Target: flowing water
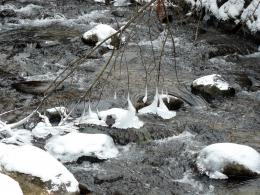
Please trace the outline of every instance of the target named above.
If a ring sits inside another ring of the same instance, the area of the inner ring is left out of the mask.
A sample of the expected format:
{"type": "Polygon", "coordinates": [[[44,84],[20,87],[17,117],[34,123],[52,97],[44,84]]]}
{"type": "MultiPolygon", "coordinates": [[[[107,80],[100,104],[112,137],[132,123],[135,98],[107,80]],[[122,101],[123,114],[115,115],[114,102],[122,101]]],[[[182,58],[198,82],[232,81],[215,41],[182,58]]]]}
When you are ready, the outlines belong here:
{"type": "MultiPolygon", "coordinates": [[[[185,101],[184,107],[177,111],[177,116],[169,120],[163,120],[154,116],[144,116],[140,118],[146,123],[144,127],[138,130],[113,130],[104,128],[84,126],[80,128],[84,132],[113,132],[117,138],[116,142],[121,151],[119,157],[102,162],[92,162],[84,161],[66,165],[79,181],[84,184],[95,194],[260,194],[260,178],[255,178],[236,180],[212,180],[198,173],[194,165],[198,151],[206,145],[219,142],[231,142],[250,145],[260,153],[260,55],[257,51],[257,45],[253,42],[234,35],[228,35],[209,28],[194,41],[194,33],[197,25],[192,20],[185,24],[181,24],[181,19],[176,16],[170,26],[174,39],[176,50],[174,55],[172,40],[168,33],[167,26],[161,24],[153,13],[147,12],[139,18],[124,32],[127,42],[112,58],[112,62],[92,92],[90,99],[93,105],[100,110],[113,107],[126,107],[128,92],[133,102],[145,94],[145,88],[147,83],[149,97],[154,95],[156,86],[161,90],[177,95],[185,101]],[[236,97],[220,99],[207,103],[201,98],[190,93],[190,84],[195,78],[214,73],[220,74],[236,89],[236,97]],[[160,83],[157,82],[159,62],[161,64],[160,73],[160,83]],[[161,51],[166,36],[164,51],[161,51]]],[[[15,14],[10,13],[8,17],[0,17],[0,109],[1,113],[17,108],[24,108],[1,116],[1,120],[11,123],[25,116],[32,110],[31,104],[41,99],[41,94],[30,94],[17,91],[11,85],[17,82],[27,80],[47,81],[52,80],[73,60],[78,58],[91,48],[81,40],[81,35],[99,23],[109,24],[116,29],[124,24],[136,12],[136,7],[116,7],[87,0],[63,0],[53,1],[27,0],[19,1],[5,0],[0,6],[0,10],[7,9],[14,10],[15,14]]],[[[90,85],[109,59],[112,52],[101,49],[78,67],[78,68],[49,99],[44,106],[49,107],[57,105],[64,105],[71,108],[78,99],[90,85]]],[[[76,109],[72,116],[79,116],[84,108],[82,103],[76,109]]]]}

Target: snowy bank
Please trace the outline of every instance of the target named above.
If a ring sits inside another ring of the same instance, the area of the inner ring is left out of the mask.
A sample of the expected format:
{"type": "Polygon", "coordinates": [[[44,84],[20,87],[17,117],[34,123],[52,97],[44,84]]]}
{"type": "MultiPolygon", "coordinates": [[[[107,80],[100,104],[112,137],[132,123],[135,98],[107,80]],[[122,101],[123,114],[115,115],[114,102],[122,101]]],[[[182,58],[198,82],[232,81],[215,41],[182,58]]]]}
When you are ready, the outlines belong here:
{"type": "Polygon", "coordinates": [[[32,176],[38,178],[43,182],[49,187],[48,191],[55,191],[64,190],[64,192],[78,192],[78,182],[70,172],[64,166],[48,153],[44,151],[39,148],[29,145],[20,146],[10,145],[0,143],[0,170],[4,172],[16,172],[21,173],[32,176]],[[48,185],[50,182],[51,186],[48,185]]]}
{"type": "Polygon", "coordinates": [[[260,174],[260,155],[257,151],[250,147],[245,145],[241,145],[232,143],[217,143],[208,146],[201,150],[197,158],[196,164],[199,171],[203,174],[205,174],[214,179],[226,179],[230,176],[255,176],[256,174],[260,174]]]}
{"type": "Polygon", "coordinates": [[[118,153],[118,151],[114,144],[113,140],[110,136],[103,134],[95,134],[75,133],[70,133],[66,135],[54,137],[48,141],[45,147],[48,151],[51,154],[62,162],[72,162],[77,161],[78,158],[85,156],[90,157],[94,157],[100,159],[106,159],[116,157],[118,153]]]}
{"type": "Polygon", "coordinates": [[[23,193],[20,187],[18,182],[15,181],[15,180],[8,176],[1,173],[0,174],[0,194],[3,195],[23,195],[23,193]]]}
{"type": "Polygon", "coordinates": [[[221,0],[223,1],[215,0],[184,0],[187,2],[192,6],[192,8],[198,9],[205,8],[206,12],[207,12],[212,15],[213,15],[219,20],[225,21],[230,20],[235,21],[233,22],[237,24],[240,23],[245,23],[250,30],[250,31],[254,33],[258,31],[260,31],[260,7],[259,0],[253,0],[249,3],[246,2],[246,0],[221,0]]]}

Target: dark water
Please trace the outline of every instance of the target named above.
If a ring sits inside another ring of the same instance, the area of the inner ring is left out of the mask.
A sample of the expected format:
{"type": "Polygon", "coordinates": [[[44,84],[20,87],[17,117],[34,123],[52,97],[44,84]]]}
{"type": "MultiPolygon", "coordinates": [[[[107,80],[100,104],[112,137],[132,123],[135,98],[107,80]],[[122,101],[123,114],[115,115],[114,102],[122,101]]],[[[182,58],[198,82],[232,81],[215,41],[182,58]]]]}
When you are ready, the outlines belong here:
{"type": "MultiPolygon", "coordinates": [[[[195,23],[191,21],[184,25],[177,23],[181,19],[177,17],[170,26],[175,41],[176,51],[174,55],[172,42],[169,36],[166,41],[164,51],[160,52],[167,33],[167,26],[160,24],[153,13],[147,12],[128,28],[124,35],[129,41],[119,50],[115,54],[110,65],[88,99],[92,100],[92,105],[100,109],[117,106],[122,107],[126,106],[126,98],[129,91],[133,103],[143,93],[147,82],[148,88],[148,93],[153,96],[156,84],[162,90],[179,95],[186,101],[183,108],[178,111],[175,118],[165,121],[152,115],[141,119],[146,122],[144,127],[136,131],[137,137],[134,142],[120,147],[121,152],[118,158],[99,163],[84,162],[80,164],[66,165],[80,182],[85,184],[95,194],[259,194],[260,189],[259,178],[234,181],[228,180],[222,181],[210,179],[197,173],[194,164],[197,152],[206,145],[219,142],[231,142],[250,145],[260,153],[260,59],[259,54],[247,56],[247,54],[257,52],[257,47],[254,43],[237,36],[220,33],[213,29],[209,29],[194,42],[195,23]],[[236,97],[216,100],[209,104],[200,98],[190,94],[190,85],[193,80],[201,76],[214,73],[221,74],[236,90],[236,97]],[[158,64],[161,64],[159,85],[157,81],[158,76],[158,64]],[[117,92],[117,100],[112,99],[117,92]]],[[[2,116],[2,120],[10,122],[16,121],[30,112],[32,103],[39,101],[42,95],[34,95],[18,92],[10,84],[23,80],[52,80],[73,60],[78,58],[91,48],[81,41],[81,34],[99,23],[111,24],[116,29],[124,24],[135,11],[136,7],[115,7],[88,1],[73,0],[47,1],[5,1],[0,9],[9,8],[15,10],[16,16],[0,18],[0,97],[1,101],[0,106],[1,113],[21,106],[30,106],[2,116]]],[[[88,87],[110,57],[112,50],[101,56],[103,52],[99,50],[91,58],[86,60],[63,84],[63,88],[55,93],[44,106],[64,105],[70,108],[88,87]]],[[[109,133],[109,129],[83,127],[82,132],[102,132],[109,133]]],[[[78,116],[83,108],[82,103],[72,115],[78,116]]],[[[130,134],[136,130],[129,130],[130,134]]],[[[120,135],[125,133],[119,130],[120,135]]]]}

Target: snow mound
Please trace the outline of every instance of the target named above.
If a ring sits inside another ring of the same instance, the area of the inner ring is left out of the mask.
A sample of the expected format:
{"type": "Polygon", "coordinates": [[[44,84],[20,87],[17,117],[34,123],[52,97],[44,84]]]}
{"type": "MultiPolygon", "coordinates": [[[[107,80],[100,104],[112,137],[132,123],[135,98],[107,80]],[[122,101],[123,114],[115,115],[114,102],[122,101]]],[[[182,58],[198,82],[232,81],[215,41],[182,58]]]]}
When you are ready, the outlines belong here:
{"type": "Polygon", "coordinates": [[[206,11],[214,15],[217,19],[225,21],[230,20],[228,19],[234,20],[235,23],[246,23],[248,27],[252,32],[256,32],[260,30],[260,5],[259,0],[253,0],[247,5],[245,0],[227,0],[223,5],[219,6],[218,5],[219,0],[186,0],[186,2],[190,3],[192,7],[197,9],[201,9],[202,7],[206,9],[206,11]]]}
{"type": "Polygon", "coordinates": [[[215,74],[211,74],[213,75],[209,75],[201,77],[193,81],[192,85],[195,86],[201,86],[199,85],[206,86],[210,86],[210,87],[214,86],[218,88],[220,90],[228,90],[229,88],[229,84],[223,79],[221,75],[215,74]]]}
{"type": "Polygon", "coordinates": [[[32,135],[31,131],[24,129],[13,129],[12,132],[11,137],[5,138],[0,141],[3,143],[5,143],[19,145],[26,145],[31,144],[32,139],[32,135]]]}
{"type": "Polygon", "coordinates": [[[28,145],[21,146],[9,145],[0,143],[0,170],[11,172],[17,172],[26,174],[34,176],[40,178],[44,182],[51,182],[52,187],[51,191],[57,191],[60,187],[64,187],[69,192],[78,192],[78,182],[70,172],[64,166],[48,153],[41,149],[34,146],[28,145]]]}
{"type": "Polygon", "coordinates": [[[70,133],[66,135],[54,137],[48,141],[45,147],[49,152],[51,154],[62,162],[71,162],[76,161],[79,157],[86,156],[90,156],[95,157],[99,159],[107,159],[117,157],[118,151],[114,144],[113,140],[110,136],[103,134],[96,134],[74,133],[70,133]]]}
{"type": "Polygon", "coordinates": [[[91,108],[89,106],[89,110],[87,115],[82,117],[76,121],[80,124],[90,124],[104,126],[108,126],[106,122],[107,121],[107,117],[110,116],[115,120],[113,125],[112,123],[111,127],[113,127],[123,129],[134,128],[138,129],[142,127],[144,124],[136,115],[136,110],[132,104],[132,103],[128,97],[128,109],[117,108],[113,108],[96,113],[92,112],[91,108]]]}
{"type": "Polygon", "coordinates": [[[138,111],[138,113],[143,114],[154,114],[159,116],[164,119],[170,119],[176,116],[176,112],[174,111],[170,111],[165,104],[162,98],[165,97],[158,94],[158,90],[156,88],[156,94],[155,94],[153,102],[150,105],[143,108],[138,111]],[[159,101],[159,106],[158,104],[159,101]]]}
{"type": "Polygon", "coordinates": [[[196,164],[200,172],[207,175],[211,178],[216,179],[226,179],[229,177],[225,173],[225,169],[229,168],[232,166],[239,166],[240,170],[242,166],[245,171],[250,171],[254,173],[260,174],[260,155],[257,151],[250,147],[245,145],[241,145],[232,143],[217,143],[208,146],[201,150],[197,158],[196,164]]]}
{"type": "MultiPolygon", "coordinates": [[[[117,31],[110,26],[105,24],[100,24],[96,26],[95,27],[88,31],[83,34],[83,39],[87,41],[90,40],[92,41],[90,42],[96,42],[96,45],[103,41],[108,37],[115,33],[117,31]],[[98,40],[95,40],[96,39],[98,40]]],[[[103,45],[111,49],[113,49],[112,42],[111,38],[104,42],[103,45]]]]}
{"type": "Polygon", "coordinates": [[[8,176],[1,173],[0,174],[0,194],[3,195],[23,195],[23,193],[20,187],[18,182],[15,181],[15,180],[8,176]]]}

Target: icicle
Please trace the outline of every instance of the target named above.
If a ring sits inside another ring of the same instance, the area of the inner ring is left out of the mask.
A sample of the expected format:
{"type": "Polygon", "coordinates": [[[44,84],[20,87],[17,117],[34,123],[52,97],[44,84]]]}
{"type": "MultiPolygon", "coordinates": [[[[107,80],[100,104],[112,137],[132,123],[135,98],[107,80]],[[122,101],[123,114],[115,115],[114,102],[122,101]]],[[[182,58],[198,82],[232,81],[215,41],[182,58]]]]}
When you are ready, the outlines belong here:
{"type": "Polygon", "coordinates": [[[115,101],[117,98],[117,94],[115,90],[114,97],[115,101]]]}
{"type": "Polygon", "coordinates": [[[145,95],[143,99],[143,102],[146,103],[148,98],[147,89],[147,84],[145,90],[145,95]]]}
{"type": "Polygon", "coordinates": [[[170,100],[170,99],[167,88],[166,89],[166,93],[167,101],[169,104],[170,100]]]}
{"type": "Polygon", "coordinates": [[[130,99],[129,92],[128,95],[128,99],[127,97],[128,106],[128,110],[133,113],[136,113],[136,110],[132,103],[130,99]]]}

